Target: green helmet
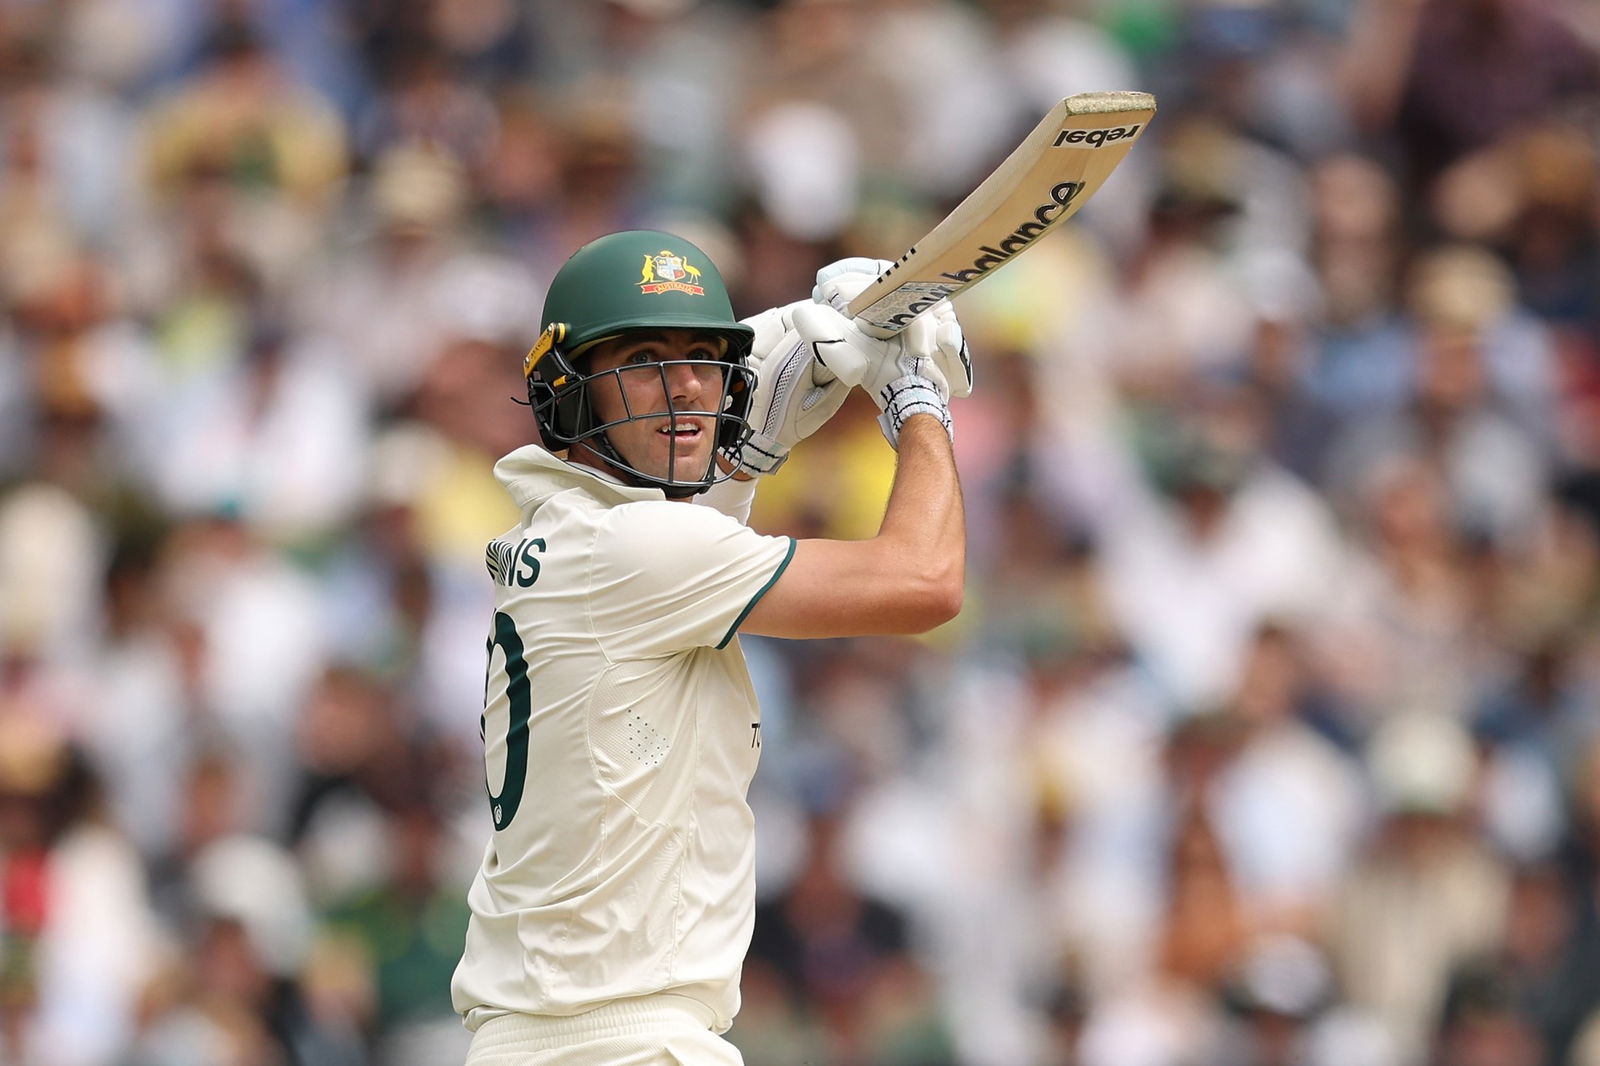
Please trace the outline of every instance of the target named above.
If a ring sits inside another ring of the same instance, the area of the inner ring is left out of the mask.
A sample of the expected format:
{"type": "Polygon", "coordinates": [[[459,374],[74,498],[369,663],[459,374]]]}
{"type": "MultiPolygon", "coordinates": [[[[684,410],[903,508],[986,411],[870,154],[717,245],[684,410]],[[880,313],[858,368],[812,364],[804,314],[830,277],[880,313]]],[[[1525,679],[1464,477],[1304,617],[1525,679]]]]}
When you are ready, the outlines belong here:
{"type": "Polygon", "coordinates": [[[541,318],[543,333],[523,361],[529,396],[544,447],[563,450],[581,442],[632,479],[660,487],[673,496],[691,495],[722,479],[714,462],[704,478],[689,482],[658,478],[629,466],[615,451],[604,431],[624,421],[691,413],[717,417],[716,449],[736,455],[752,431],[746,419],[755,378],[747,364],[755,331],[735,319],[723,279],[704,252],[688,241],[662,231],[637,230],[609,234],[578,249],[559,270],[548,289],[541,318]],[[634,329],[684,328],[709,333],[722,339],[723,389],[715,410],[642,412],[607,424],[596,423],[588,389],[598,376],[587,373],[584,356],[595,345],[634,329]]]}

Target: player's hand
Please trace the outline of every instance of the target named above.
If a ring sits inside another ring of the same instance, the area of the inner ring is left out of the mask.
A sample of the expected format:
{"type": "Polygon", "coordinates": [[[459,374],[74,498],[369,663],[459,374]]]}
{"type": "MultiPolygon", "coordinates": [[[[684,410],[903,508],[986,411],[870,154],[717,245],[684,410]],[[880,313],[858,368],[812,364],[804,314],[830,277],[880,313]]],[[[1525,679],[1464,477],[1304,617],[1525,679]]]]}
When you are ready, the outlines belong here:
{"type": "Polygon", "coordinates": [[[792,317],[795,308],[814,305],[801,301],[743,320],[756,331],[749,363],[758,376],[748,417],[753,433],[738,455],[729,455],[729,459],[751,473],[764,476],[775,472],[784,462],[793,446],[816,431],[841,407],[851,385],[841,381],[818,361],[816,350],[795,328],[792,317]]]}
{"type": "MultiPolygon", "coordinates": [[[[909,353],[925,352],[938,363],[945,379],[956,381],[956,395],[968,395],[973,383],[964,337],[947,300],[940,303],[895,337],[885,341],[868,335],[846,317],[848,303],[891,265],[888,261],[855,257],[833,262],[818,271],[810,306],[803,301],[767,311],[744,321],[756,330],[750,364],[758,376],[748,419],[754,431],[739,455],[727,458],[754,475],[772,474],[783,464],[793,446],[816,431],[838,411],[852,386],[866,386],[867,364],[893,361],[909,353]],[[844,349],[834,348],[829,359],[821,358],[818,341],[836,345],[848,337],[852,342],[844,349]],[[793,313],[800,308],[808,309],[807,331],[802,332],[793,313]]],[[[876,391],[901,373],[875,375],[869,391],[876,391]]],[[[917,364],[909,360],[902,369],[911,372],[917,364]]]]}
{"type": "Polygon", "coordinates": [[[901,428],[911,416],[921,413],[929,414],[939,420],[953,442],[953,423],[948,402],[947,386],[940,380],[918,376],[905,376],[885,385],[878,398],[881,410],[878,422],[885,439],[897,450],[901,428]]]}
{"type": "Polygon", "coordinates": [[[893,265],[892,261],[859,257],[850,257],[827,265],[818,271],[812,297],[814,302],[828,305],[848,317],[848,304],[893,265]]]}
{"type": "MultiPolygon", "coordinates": [[[[845,378],[857,373],[850,368],[860,361],[902,360],[908,352],[936,362],[954,397],[964,397],[972,392],[973,380],[969,350],[953,307],[948,300],[941,300],[899,334],[886,339],[876,336],[862,321],[852,319],[848,330],[835,335],[857,349],[854,358],[837,351],[822,356],[832,370],[845,378]]],[[[892,265],[891,261],[856,257],[834,262],[818,271],[812,299],[848,316],[848,304],[892,265]]],[[[853,382],[874,393],[877,389],[864,383],[869,374],[862,372],[853,382]]],[[[915,373],[915,367],[907,363],[905,372],[915,373]]]]}
{"type": "Polygon", "coordinates": [[[797,305],[793,309],[794,326],[802,338],[809,342],[818,360],[843,382],[860,387],[870,395],[883,413],[879,424],[891,445],[897,445],[900,425],[915,409],[926,409],[950,428],[948,402],[952,395],[968,395],[972,385],[970,360],[953,311],[946,302],[914,320],[906,329],[886,340],[868,336],[842,314],[826,304],[797,305]],[[956,366],[959,386],[954,389],[944,367],[956,366]]]}

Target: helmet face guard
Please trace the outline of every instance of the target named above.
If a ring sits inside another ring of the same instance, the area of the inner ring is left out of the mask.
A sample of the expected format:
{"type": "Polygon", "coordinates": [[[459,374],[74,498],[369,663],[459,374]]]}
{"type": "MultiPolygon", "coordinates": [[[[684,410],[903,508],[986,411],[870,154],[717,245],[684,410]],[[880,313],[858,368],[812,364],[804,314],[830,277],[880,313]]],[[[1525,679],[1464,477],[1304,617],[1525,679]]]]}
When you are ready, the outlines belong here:
{"type": "Polygon", "coordinates": [[[528,394],[543,445],[553,451],[585,448],[631,482],[661,488],[671,497],[691,496],[732,475],[717,468],[715,454],[736,455],[752,431],[747,418],[756,377],[747,364],[754,330],[735,319],[723,280],[706,255],[686,240],[660,231],[625,231],[600,238],[576,251],[551,281],[541,316],[543,333],[523,361],[528,394]],[[624,366],[589,375],[586,356],[596,344],[639,330],[685,329],[714,336],[722,343],[719,359],[671,360],[653,365],[661,377],[664,410],[626,412],[623,417],[601,424],[596,415],[590,386],[610,375],[627,405],[623,374],[651,373],[651,365],[624,366]],[[691,479],[675,478],[676,437],[670,450],[666,476],[639,470],[620,457],[607,432],[627,423],[684,417],[715,418],[713,458],[702,475],[691,479]],[[686,364],[701,372],[708,364],[716,368],[719,387],[707,388],[701,409],[674,409],[666,376],[667,368],[686,364]]]}
{"type": "Polygon", "coordinates": [[[755,371],[745,364],[742,350],[737,358],[672,360],[640,365],[625,365],[590,374],[580,369],[588,353],[574,355],[565,352],[556,337],[566,331],[560,323],[548,327],[525,361],[529,401],[545,447],[553,451],[585,448],[632,482],[660,488],[670,497],[680,498],[700,493],[731,475],[735,462],[724,473],[715,462],[719,454],[737,455],[752,432],[747,417],[755,384],[755,371]],[[639,421],[671,421],[692,417],[714,419],[714,447],[699,478],[672,477],[677,468],[677,438],[670,437],[666,476],[638,469],[622,456],[606,434],[613,428],[639,421]],[[687,366],[698,373],[715,370],[706,376],[717,383],[694,408],[673,405],[668,369],[687,366]],[[665,408],[636,410],[629,399],[624,376],[633,381],[640,375],[658,375],[665,408]],[[612,377],[624,408],[622,416],[603,422],[597,418],[590,389],[612,377]]]}

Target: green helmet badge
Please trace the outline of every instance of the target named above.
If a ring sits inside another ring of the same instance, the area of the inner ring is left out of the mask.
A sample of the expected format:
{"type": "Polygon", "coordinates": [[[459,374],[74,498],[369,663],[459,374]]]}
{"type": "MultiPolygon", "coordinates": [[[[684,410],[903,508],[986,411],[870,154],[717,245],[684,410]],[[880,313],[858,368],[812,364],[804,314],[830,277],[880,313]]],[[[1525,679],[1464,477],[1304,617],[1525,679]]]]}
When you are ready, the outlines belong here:
{"type": "MultiPolygon", "coordinates": [[[[632,330],[685,328],[720,340],[718,365],[723,366],[724,392],[716,407],[700,413],[717,417],[717,450],[736,453],[751,431],[746,419],[755,376],[746,365],[755,331],[735,318],[723,279],[702,250],[677,236],[657,231],[625,231],[605,236],[577,250],[552,279],[544,302],[541,335],[523,361],[529,396],[544,446],[557,451],[581,444],[632,479],[663,488],[673,496],[702,491],[721,478],[714,463],[705,478],[687,482],[659,479],[633,468],[617,455],[605,432],[617,423],[602,425],[595,419],[588,389],[597,376],[590,376],[583,357],[594,345],[632,330]]],[[[656,411],[628,417],[628,421],[687,413],[680,411],[656,411]]]]}
{"type": "Polygon", "coordinates": [[[705,291],[699,282],[703,273],[682,256],[673,254],[670,250],[664,249],[654,255],[646,254],[644,258],[643,277],[639,287],[644,294],[653,294],[671,291],[684,292],[694,296],[703,295],[705,291]]]}

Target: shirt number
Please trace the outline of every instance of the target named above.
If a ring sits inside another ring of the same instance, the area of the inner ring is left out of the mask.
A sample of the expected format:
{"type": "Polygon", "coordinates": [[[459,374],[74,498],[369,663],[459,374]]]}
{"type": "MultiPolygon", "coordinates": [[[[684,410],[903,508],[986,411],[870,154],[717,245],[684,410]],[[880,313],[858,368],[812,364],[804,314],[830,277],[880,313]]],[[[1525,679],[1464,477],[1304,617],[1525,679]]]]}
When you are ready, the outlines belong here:
{"type": "Polygon", "coordinates": [[[523,796],[528,764],[531,696],[524,645],[512,617],[498,610],[494,616],[494,632],[489,644],[489,661],[492,667],[492,650],[496,645],[502,650],[507,678],[507,695],[509,706],[504,777],[498,794],[487,778],[485,782],[489,797],[494,826],[497,831],[505,829],[514,818],[523,796]]]}

